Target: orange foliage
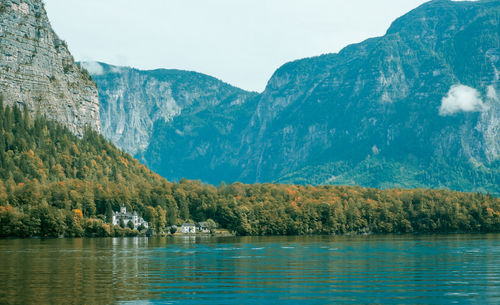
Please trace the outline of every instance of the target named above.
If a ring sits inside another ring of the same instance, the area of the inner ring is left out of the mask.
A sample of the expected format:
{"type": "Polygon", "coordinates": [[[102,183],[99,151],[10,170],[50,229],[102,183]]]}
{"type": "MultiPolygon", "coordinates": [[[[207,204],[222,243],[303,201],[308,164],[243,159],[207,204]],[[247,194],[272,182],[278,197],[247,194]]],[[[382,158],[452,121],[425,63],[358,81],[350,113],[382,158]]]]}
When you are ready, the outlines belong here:
{"type": "Polygon", "coordinates": [[[366,198],[366,202],[372,207],[376,207],[377,206],[377,202],[369,198],[367,200],[366,198]]]}
{"type": "Polygon", "coordinates": [[[124,164],[125,167],[128,168],[128,162],[125,158],[121,157],[120,156],[120,160],[122,164],[124,164]]]}
{"type": "Polygon", "coordinates": [[[78,209],[73,209],[73,211],[76,217],[80,218],[81,219],[83,218],[83,214],[82,210],[78,209]]]}
{"type": "Polygon", "coordinates": [[[0,206],[0,214],[7,213],[12,213],[13,211],[13,207],[9,204],[6,205],[8,206],[0,206]]]}
{"type": "Polygon", "coordinates": [[[293,196],[297,194],[297,190],[295,190],[290,187],[289,186],[286,190],[288,194],[293,196]]]}
{"type": "Polygon", "coordinates": [[[291,200],[290,205],[294,210],[298,211],[300,210],[298,206],[296,201],[292,201],[291,200]]]}

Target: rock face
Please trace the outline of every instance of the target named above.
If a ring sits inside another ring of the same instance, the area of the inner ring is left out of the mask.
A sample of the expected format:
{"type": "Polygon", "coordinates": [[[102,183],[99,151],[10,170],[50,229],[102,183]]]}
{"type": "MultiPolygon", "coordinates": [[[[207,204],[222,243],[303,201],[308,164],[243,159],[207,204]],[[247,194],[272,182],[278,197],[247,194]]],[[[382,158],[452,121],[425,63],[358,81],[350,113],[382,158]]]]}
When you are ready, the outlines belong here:
{"type": "Polygon", "coordinates": [[[283,182],[353,184],[381,187],[449,187],[461,190],[486,190],[498,192],[500,181],[500,164],[499,101],[496,95],[499,89],[500,21],[500,1],[458,2],[440,0],[427,3],[395,21],[384,36],[349,46],[339,53],[301,60],[284,65],[275,73],[261,97],[256,112],[245,133],[255,145],[253,151],[242,158],[254,165],[242,174],[260,181],[271,179],[283,182]],[[446,107],[450,112],[440,110],[447,100],[452,104],[446,107]],[[462,89],[452,93],[455,86],[462,89]]]}
{"type": "MultiPolygon", "coordinates": [[[[383,37],[374,38],[347,47],[337,54],[329,54],[287,63],[276,71],[262,94],[245,96],[237,102],[206,104],[202,111],[195,111],[188,105],[170,119],[155,123],[149,144],[138,156],[160,175],[175,180],[185,177],[217,184],[221,181],[272,182],[311,184],[355,184],[372,187],[443,187],[467,191],[487,191],[498,194],[500,187],[500,1],[461,1],[436,0],[427,3],[395,21],[383,37]]],[[[119,79],[105,85],[111,93],[121,87],[119,79]]],[[[117,119],[108,117],[112,124],[117,119]]],[[[99,88],[102,81],[96,78],[99,88]]]]}
{"type": "MultiPolygon", "coordinates": [[[[98,84],[101,104],[102,132],[104,136],[111,140],[119,147],[134,155],[145,151],[149,146],[151,136],[156,133],[155,128],[180,116],[186,117],[190,115],[202,112],[208,108],[237,104],[256,94],[249,93],[224,83],[212,77],[198,73],[178,70],[163,70],[143,71],[130,68],[118,67],[96,62],[85,62],[81,65],[88,69],[98,84]]],[[[176,129],[177,133],[185,132],[176,129]]]]}
{"type": "Polygon", "coordinates": [[[60,40],[52,29],[41,0],[2,0],[0,6],[0,91],[6,104],[16,104],[22,107],[26,106],[32,113],[39,113],[64,124],[74,133],[81,136],[86,125],[100,131],[99,105],[97,89],[89,74],[82,70],[77,66],[64,41],[60,40]]]}

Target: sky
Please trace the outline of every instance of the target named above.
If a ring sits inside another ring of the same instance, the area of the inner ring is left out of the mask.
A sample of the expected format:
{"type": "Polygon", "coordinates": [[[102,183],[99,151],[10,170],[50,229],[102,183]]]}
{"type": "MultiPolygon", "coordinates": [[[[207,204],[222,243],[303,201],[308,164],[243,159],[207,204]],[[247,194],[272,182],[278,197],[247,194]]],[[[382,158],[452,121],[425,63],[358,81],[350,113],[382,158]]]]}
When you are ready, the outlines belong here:
{"type": "Polygon", "coordinates": [[[240,88],[261,92],[276,69],[285,63],[297,59],[338,52],[348,44],[360,42],[368,38],[384,35],[392,21],[427,1],[420,0],[221,0],[45,0],[46,8],[53,27],[58,35],[68,43],[71,52],[77,61],[98,61],[121,66],[129,66],[141,69],[155,69],[160,68],[190,70],[208,74],[240,88]]]}

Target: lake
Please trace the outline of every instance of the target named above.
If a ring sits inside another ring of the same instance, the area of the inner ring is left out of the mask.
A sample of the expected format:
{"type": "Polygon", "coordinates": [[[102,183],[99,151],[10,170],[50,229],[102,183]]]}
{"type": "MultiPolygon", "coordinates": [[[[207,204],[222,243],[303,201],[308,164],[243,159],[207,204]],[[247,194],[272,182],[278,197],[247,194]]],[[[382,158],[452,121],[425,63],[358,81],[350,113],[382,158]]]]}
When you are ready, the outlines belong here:
{"type": "Polygon", "coordinates": [[[383,303],[388,304],[500,304],[500,234],[477,235],[405,235],[270,237],[231,237],[217,238],[194,236],[159,238],[57,239],[14,239],[0,240],[0,304],[15,304],[335,304],[383,303]]]}

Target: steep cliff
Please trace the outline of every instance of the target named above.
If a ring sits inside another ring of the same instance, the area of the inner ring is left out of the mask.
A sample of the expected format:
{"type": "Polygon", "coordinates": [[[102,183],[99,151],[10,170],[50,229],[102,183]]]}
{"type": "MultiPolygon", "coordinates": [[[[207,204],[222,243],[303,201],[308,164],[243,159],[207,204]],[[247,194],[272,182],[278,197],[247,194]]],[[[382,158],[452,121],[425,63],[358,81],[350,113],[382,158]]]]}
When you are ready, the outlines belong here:
{"type": "Polygon", "coordinates": [[[471,190],[498,190],[499,180],[500,111],[497,95],[499,87],[499,25],[500,5],[499,1],[456,2],[439,0],[430,2],[395,21],[385,36],[347,47],[339,53],[301,60],[284,65],[275,73],[261,97],[255,114],[246,132],[251,142],[256,144],[253,151],[242,158],[253,164],[242,176],[258,180],[277,179],[283,182],[358,184],[381,187],[396,186],[410,187],[419,186],[446,187],[471,190]]]}
{"type": "MultiPolygon", "coordinates": [[[[119,147],[130,153],[135,154],[142,152],[149,146],[151,136],[156,133],[155,125],[167,123],[180,116],[184,118],[191,117],[192,124],[196,124],[194,117],[208,108],[238,106],[249,98],[256,95],[231,86],[215,78],[198,73],[186,71],[161,69],[150,71],[144,71],[132,68],[118,67],[96,62],[83,62],[82,66],[88,69],[98,84],[101,104],[102,132],[104,136],[111,140],[119,147]]],[[[184,129],[174,131],[178,133],[190,132],[184,129]]]]}
{"type": "Polygon", "coordinates": [[[100,130],[99,105],[97,89],[89,74],[82,70],[77,66],[64,41],[60,40],[52,29],[41,0],[2,0],[0,4],[0,92],[3,96],[6,104],[14,104],[22,107],[26,106],[33,113],[39,112],[50,119],[54,119],[64,124],[74,133],[81,136],[85,126],[89,126],[96,130],[100,130]]]}
{"type": "MultiPolygon", "coordinates": [[[[262,182],[273,181],[308,184],[356,184],[373,187],[445,187],[459,190],[499,192],[500,187],[500,82],[500,1],[460,1],[436,0],[425,4],[395,21],[384,36],[370,39],[347,47],[337,54],[329,54],[287,63],[276,71],[262,94],[246,98],[238,108],[229,103],[211,105],[195,117],[189,114],[189,107],[171,120],[163,122],[153,129],[153,136],[140,157],[154,170],[170,179],[185,177],[216,183],[223,181],[262,182]],[[237,127],[223,129],[225,121],[237,127]]],[[[116,86],[108,83],[108,89],[116,86]]]]}

